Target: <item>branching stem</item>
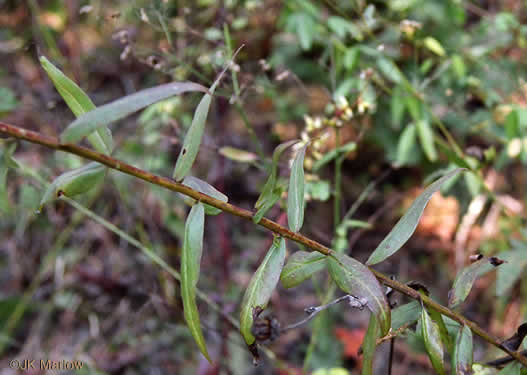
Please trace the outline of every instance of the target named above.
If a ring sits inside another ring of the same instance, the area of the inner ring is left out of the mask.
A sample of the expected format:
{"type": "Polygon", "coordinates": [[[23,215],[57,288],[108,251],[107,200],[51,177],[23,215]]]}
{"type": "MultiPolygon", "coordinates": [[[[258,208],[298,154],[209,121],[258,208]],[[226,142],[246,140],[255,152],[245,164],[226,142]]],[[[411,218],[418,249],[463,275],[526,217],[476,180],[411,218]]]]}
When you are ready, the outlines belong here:
{"type": "MultiPolygon", "coordinates": [[[[192,189],[169,178],[159,176],[137,168],[120,160],[97,152],[88,148],[72,144],[61,144],[58,139],[2,122],[0,122],[0,133],[19,139],[42,145],[52,149],[58,150],[77,155],[87,159],[101,163],[111,168],[136,177],[151,183],[183,194],[231,214],[251,221],[254,213],[231,204],[216,199],[192,189]]],[[[458,313],[438,303],[426,296],[421,296],[419,292],[396,280],[391,280],[389,276],[370,268],[372,272],[380,282],[415,300],[421,300],[425,305],[454,320],[469,327],[474,333],[489,343],[499,348],[527,367],[527,358],[520,353],[509,350],[495,337],[483,329],[477,324],[458,313]]],[[[335,252],[326,246],[299,233],[294,233],[287,228],[271,220],[264,218],[258,224],[273,232],[321,253],[325,255],[330,255],[335,252]]]]}

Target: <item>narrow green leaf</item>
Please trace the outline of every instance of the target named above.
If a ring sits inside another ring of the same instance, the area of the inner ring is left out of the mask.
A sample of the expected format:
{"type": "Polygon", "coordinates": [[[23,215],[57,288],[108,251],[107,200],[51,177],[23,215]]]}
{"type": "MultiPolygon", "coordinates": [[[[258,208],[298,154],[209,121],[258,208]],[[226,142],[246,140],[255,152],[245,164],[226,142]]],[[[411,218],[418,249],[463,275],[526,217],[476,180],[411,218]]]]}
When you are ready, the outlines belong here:
{"type": "Polygon", "coordinates": [[[431,361],[433,367],[439,375],[445,375],[445,372],[443,362],[443,348],[440,336],[440,331],[438,325],[432,320],[427,312],[425,307],[423,305],[421,312],[421,322],[422,334],[427,352],[431,361]]]}
{"type": "Polygon", "coordinates": [[[0,139],[0,213],[7,213],[10,209],[10,205],[8,197],[7,182],[7,175],[10,167],[16,168],[12,161],[13,160],[12,156],[18,144],[9,140],[4,140],[0,139]]]}
{"type": "Polygon", "coordinates": [[[412,118],[415,122],[419,121],[421,118],[422,108],[422,104],[420,100],[416,97],[412,95],[407,95],[405,99],[406,106],[412,118]]]}
{"type": "Polygon", "coordinates": [[[500,258],[506,262],[499,267],[497,271],[496,288],[496,296],[506,296],[511,289],[524,273],[527,266],[527,248],[518,248],[513,250],[499,253],[500,258]]]}
{"type": "MultiPolygon", "coordinates": [[[[86,93],[73,81],[66,76],[48,60],[45,56],[41,56],[40,61],[42,66],[54,84],[55,87],[68,106],[72,111],[77,118],[87,112],[94,110],[96,107],[86,93]]],[[[88,133],[88,140],[97,151],[110,155],[113,149],[113,141],[111,131],[102,123],[100,128],[93,132],[88,133]]]]}
{"type": "Polygon", "coordinates": [[[235,57],[239,50],[239,48],[234,54],[232,58],[219,75],[209,89],[209,93],[205,94],[196,108],[191,125],[185,136],[181,150],[177,160],[173,175],[173,178],[177,181],[179,181],[185,177],[191,169],[199,150],[204,132],[207,118],[212,99],[212,95],[223,76],[235,57]]]}
{"type": "Polygon", "coordinates": [[[520,375],[521,373],[522,364],[516,361],[510,363],[497,374],[498,375],[520,375]]]}
{"type": "Polygon", "coordinates": [[[356,142],[350,142],[346,144],[330,151],[323,155],[321,159],[317,160],[313,165],[312,171],[316,173],[319,169],[333,160],[338,156],[348,154],[356,149],[356,142]]]}
{"type": "Polygon", "coordinates": [[[374,314],[371,313],[367,331],[364,338],[362,345],[363,356],[362,367],[362,375],[373,375],[373,363],[376,347],[376,341],[379,336],[379,327],[378,322],[374,314]]]}
{"type": "Polygon", "coordinates": [[[434,38],[429,36],[429,37],[424,38],[423,43],[425,47],[437,55],[443,57],[446,53],[441,43],[438,40],[434,38]]]}
{"type": "Polygon", "coordinates": [[[280,198],[282,194],[283,190],[282,188],[277,188],[269,194],[264,195],[259,207],[257,211],[253,217],[253,223],[258,224],[268,210],[272,208],[276,204],[280,198]]]}
{"type": "Polygon", "coordinates": [[[367,300],[367,306],[376,317],[379,322],[382,335],[386,335],[390,328],[391,311],[384,292],[377,279],[369,269],[363,264],[343,253],[335,253],[327,258],[329,267],[329,271],[332,278],[341,290],[358,298],[367,300]]]}
{"type": "Polygon", "coordinates": [[[422,120],[418,120],[416,124],[419,137],[422,148],[429,161],[437,161],[437,152],[435,146],[433,132],[429,121],[425,119],[420,119],[422,120]]]}
{"type": "Polygon", "coordinates": [[[377,65],[379,69],[388,79],[394,83],[398,84],[404,82],[404,76],[399,69],[395,63],[391,60],[383,57],[377,59],[377,65]]]}
{"type": "Polygon", "coordinates": [[[452,352],[454,349],[454,344],[451,338],[445,323],[443,319],[443,315],[436,310],[429,307],[428,311],[431,318],[437,325],[439,330],[440,336],[443,346],[448,352],[452,352]]]}
{"type": "Polygon", "coordinates": [[[191,125],[184,139],[184,143],[177,160],[173,176],[174,179],[178,181],[186,176],[193,164],[199,150],[204,132],[207,118],[212,98],[209,94],[205,94],[196,108],[191,125]]]}
{"type": "Polygon", "coordinates": [[[456,277],[452,288],[449,292],[449,300],[448,302],[450,309],[457,306],[466,299],[471,289],[473,284],[477,278],[491,271],[501,263],[493,261],[497,258],[492,257],[490,258],[484,257],[461,270],[456,277]]]}
{"type": "Polygon", "coordinates": [[[240,320],[240,331],[247,345],[251,345],[255,342],[255,338],[251,332],[253,321],[253,313],[254,309],[265,309],[279,279],[284,263],[286,252],[286,245],[284,237],[275,238],[266,256],[254,274],[247,288],[242,302],[240,320]]]}
{"type": "Polygon", "coordinates": [[[227,146],[219,149],[219,153],[223,156],[234,161],[245,163],[251,163],[258,160],[258,156],[254,153],[231,147],[227,146]]]}
{"type": "Polygon", "coordinates": [[[91,162],[81,167],[64,173],[59,176],[49,185],[42,198],[40,204],[40,209],[47,203],[61,196],[62,194],[68,197],[71,197],[88,191],[97,185],[103,178],[107,169],[105,166],[96,162],[91,162]]]}
{"type": "Polygon", "coordinates": [[[299,150],[293,162],[289,183],[287,211],[289,229],[294,232],[298,232],[302,228],[304,217],[304,183],[305,185],[304,176],[304,158],[307,146],[307,145],[299,150]]]}
{"type": "Polygon", "coordinates": [[[381,262],[393,254],[401,248],[411,236],[415,230],[426,205],[433,194],[439,190],[442,184],[462,171],[464,169],[455,169],[434,182],[419,195],[408,210],[374,251],[368,259],[367,264],[372,265],[381,262]]]}
{"type": "MultiPolygon", "coordinates": [[[[85,136],[98,129],[105,124],[109,124],[125,117],[137,111],[161,100],[190,91],[195,91],[206,92],[207,90],[204,86],[191,82],[173,82],[140,91],[99,107],[91,111],[81,115],[66,128],[62,133],[60,138],[62,143],[76,143],[85,136]]],[[[210,95],[206,94],[210,99],[210,95]]]]}
{"type": "Polygon", "coordinates": [[[203,246],[204,224],[204,208],[203,204],[199,203],[193,206],[187,218],[185,226],[185,233],[181,258],[181,290],[184,312],[184,317],[194,339],[203,355],[211,362],[207,349],[200,322],[199,314],[196,302],[196,288],[200,272],[200,268],[203,246]]]}
{"type": "Polygon", "coordinates": [[[401,165],[405,165],[410,160],[411,154],[416,143],[416,138],[417,130],[415,124],[409,124],[403,131],[399,139],[397,150],[397,164],[401,165]]]}
{"type": "Polygon", "coordinates": [[[473,340],[472,333],[469,327],[465,325],[459,330],[456,338],[456,342],[454,351],[452,357],[452,375],[467,375],[472,374],[473,352],[473,340]]]}
{"type": "Polygon", "coordinates": [[[391,317],[391,326],[393,330],[399,329],[401,327],[407,324],[409,325],[415,323],[419,319],[421,312],[421,306],[417,301],[413,301],[406,304],[399,306],[392,310],[391,317]]]}
{"type": "Polygon", "coordinates": [[[345,38],[347,34],[348,34],[358,41],[362,41],[363,37],[362,33],[359,27],[358,27],[352,22],[344,18],[336,16],[332,16],[327,19],[328,26],[331,30],[341,38],[345,38]]]}
{"type": "Polygon", "coordinates": [[[276,147],[273,153],[272,160],[271,171],[269,176],[256,203],[255,204],[255,208],[260,209],[263,204],[264,200],[269,200],[269,196],[275,191],[278,171],[278,164],[280,157],[285,150],[294,144],[298,142],[297,140],[292,140],[281,144],[276,147]]]}
{"type": "Polygon", "coordinates": [[[460,55],[456,54],[455,54],[451,56],[452,66],[452,70],[459,80],[462,81],[465,79],[466,73],[466,66],[463,59],[460,55]]]}
{"type": "Polygon", "coordinates": [[[391,103],[390,107],[391,111],[391,123],[393,128],[399,129],[403,120],[406,108],[405,102],[405,98],[406,94],[402,86],[396,86],[393,90],[391,96],[391,103]]]}
{"type": "MultiPolygon", "coordinates": [[[[191,188],[197,191],[224,202],[228,202],[228,197],[213,187],[213,186],[202,180],[192,176],[186,176],[183,181],[182,184],[191,188]]],[[[212,206],[204,204],[205,214],[210,215],[216,215],[222,212],[222,210],[212,206]]],[[[180,194],[186,204],[193,206],[196,202],[194,199],[182,194],[180,194]]]]}
{"type": "Polygon", "coordinates": [[[325,255],[315,252],[297,251],[289,257],[287,262],[282,271],[280,278],[282,285],[286,288],[290,288],[298,285],[310,277],[315,273],[325,268],[327,264],[325,255]]]}

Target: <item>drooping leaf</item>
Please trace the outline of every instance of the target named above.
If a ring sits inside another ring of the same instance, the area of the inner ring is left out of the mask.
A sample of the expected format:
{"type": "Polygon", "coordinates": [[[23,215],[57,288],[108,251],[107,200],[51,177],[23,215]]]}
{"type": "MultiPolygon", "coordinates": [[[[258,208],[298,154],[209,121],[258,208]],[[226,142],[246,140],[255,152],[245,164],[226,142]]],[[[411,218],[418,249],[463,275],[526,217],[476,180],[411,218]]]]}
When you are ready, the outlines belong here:
{"type": "Polygon", "coordinates": [[[207,349],[200,322],[199,314],[196,302],[196,286],[199,278],[201,261],[203,246],[204,224],[204,207],[201,202],[193,206],[186,220],[183,247],[181,255],[181,290],[184,312],[184,317],[194,339],[203,355],[211,362],[207,349]]]}
{"type": "Polygon", "coordinates": [[[464,301],[470,292],[473,284],[477,278],[491,271],[501,263],[494,261],[495,257],[488,258],[484,257],[461,270],[456,277],[452,288],[449,292],[449,299],[448,303],[451,308],[458,306],[462,302],[464,301]]]}
{"type": "Polygon", "coordinates": [[[410,325],[416,322],[419,318],[421,314],[421,306],[417,301],[413,301],[406,304],[399,306],[392,310],[391,317],[391,326],[393,330],[399,329],[401,327],[407,324],[410,325]]]}
{"type": "Polygon", "coordinates": [[[199,150],[204,132],[207,118],[211,103],[213,94],[217,86],[239,50],[239,48],[235,53],[232,58],[219,75],[209,89],[209,93],[205,94],[196,108],[191,125],[185,136],[181,150],[177,160],[173,175],[173,178],[177,181],[179,181],[185,177],[191,169],[199,150]]]}
{"type": "Polygon", "coordinates": [[[376,341],[379,336],[379,327],[378,322],[374,314],[371,313],[367,331],[364,338],[362,345],[363,356],[362,367],[362,375],[373,375],[373,364],[374,356],[376,348],[376,341]]]}
{"type": "Polygon", "coordinates": [[[469,327],[465,325],[463,325],[457,334],[455,348],[452,357],[452,371],[453,375],[468,375],[472,374],[473,352],[473,340],[472,333],[469,327]]]}
{"type": "Polygon", "coordinates": [[[433,132],[429,121],[425,119],[419,119],[416,124],[419,137],[422,148],[429,161],[437,161],[437,152],[435,146],[433,132]]]}
{"type": "Polygon", "coordinates": [[[312,171],[316,173],[319,169],[333,160],[338,156],[348,154],[356,149],[356,142],[350,142],[330,151],[323,155],[321,159],[317,160],[313,165],[312,171]]]}
{"type": "Polygon", "coordinates": [[[327,258],[329,271],[332,278],[341,290],[356,297],[367,301],[367,306],[377,318],[381,330],[381,334],[384,335],[390,330],[391,311],[387,300],[383,290],[377,279],[369,269],[361,263],[345,254],[339,253],[334,253],[327,258]]]}
{"type": "Polygon", "coordinates": [[[424,338],[425,347],[431,361],[433,367],[438,374],[445,375],[443,360],[444,353],[440,335],[440,331],[437,323],[433,321],[427,312],[425,307],[422,305],[421,316],[421,325],[423,340],[424,338]]]}
{"type": "Polygon", "coordinates": [[[462,171],[464,169],[455,169],[442,177],[433,183],[427,188],[417,197],[408,210],[378,246],[370,256],[367,262],[368,265],[376,264],[384,260],[393,254],[401,248],[411,236],[415,230],[426,205],[433,194],[439,190],[442,184],[462,171]]]}
{"type": "Polygon", "coordinates": [[[253,314],[255,309],[264,310],[267,306],[269,300],[278,282],[284,263],[286,252],[286,245],[284,237],[275,238],[266,256],[254,274],[247,288],[242,302],[240,318],[240,331],[247,345],[251,345],[255,343],[255,338],[251,332],[253,321],[253,314]]]}
{"type": "Polygon", "coordinates": [[[288,197],[287,212],[289,229],[294,232],[298,232],[302,228],[304,217],[304,183],[305,185],[304,176],[304,158],[307,146],[307,145],[299,150],[293,162],[289,182],[288,197]]]}
{"type": "MultiPolygon", "coordinates": [[[[216,189],[211,185],[204,181],[198,178],[191,176],[186,176],[183,181],[182,184],[202,193],[224,202],[228,202],[228,197],[216,189]]],[[[210,215],[216,215],[222,212],[222,210],[212,206],[204,204],[205,214],[210,215]]],[[[191,206],[193,206],[196,202],[194,199],[182,194],[181,195],[185,202],[191,206]]]]}
{"type": "Polygon", "coordinates": [[[62,133],[60,138],[62,143],[76,143],[85,136],[105,125],[123,118],[137,111],[161,100],[190,91],[195,91],[206,92],[207,90],[204,86],[191,82],[173,82],[140,91],[94,109],[81,115],[66,128],[62,133]]]}
{"type": "Polygon", "coordinates": [[[91,162],[81,167],[64,173],[59,176],[49,185],[42,198],[40,204],[40,209],[47,203],[59,197],[63,194],[68,197],[71,197],[88,191],[97,185],[101,182],[107,169],[104,165],[96,162],[91,162]]]}
{"type": "Polygon", "coordinates": [[[499,267],[497,271],[496,288],[496,296],[502,296],[506,295],[522,275],[527,267],[527,248],[515,248],[517,249],[499,253],[500,258],[506,262],[499,267]]]}
{"type": "Polygon", "coordinates": [[[258,156],[254,153],[231,147],[227,146],[219,149],[219,153],[225,157],[234,161],[245,163],[251,163],[258,160],[258,156]]]}
{"type": "Polygon", "coordinates": [[[325,268],[327,264],[325,255],[315,252],[297,251],[289,257],[287,262],[282,271],[280,278],[282,285],[286,288],[290,288],[298,285],[310,277],[315,273],[325,268]]]}
{"type": "MultiPolygon", "coordinates": [[[[86,93],[73,81],[66,76],[48,60],[45,56],[40,56],[40,63],[52,81],[55,87],[68,106],[72,111],[76,117],[95,109],[96,107],[86,93]]],[[[86,133],[88,140],[97,151],[110,155],[113,149],[113,141],[111,131],[102,122],[100,127],[92,132],[86,133]]]]}
{"type": "Polygon", "coordinates": [[[450,336],[449,332],[443,319],[443,315],[433,308],[428,308],[428,312],[432,320],[436,323],[439,330],[440,336],[443,346],[448,352],[452,352],[454,349],[454,343],[450,336]]]}
{"type": "Polygon", "coordinates": [[[276,187],[276,183],[278,171],[278,164],[280,157],[285,150],[289,147],[298,142],[297,140],[293,140],[281,144],[276,147],[273,153],[272,160],[271,171],[269,176],[256,203],[255,204],[255,208],[260,209],[263,205],[264,200],[269,200],[269,196],[273,193],[276,187]]]}

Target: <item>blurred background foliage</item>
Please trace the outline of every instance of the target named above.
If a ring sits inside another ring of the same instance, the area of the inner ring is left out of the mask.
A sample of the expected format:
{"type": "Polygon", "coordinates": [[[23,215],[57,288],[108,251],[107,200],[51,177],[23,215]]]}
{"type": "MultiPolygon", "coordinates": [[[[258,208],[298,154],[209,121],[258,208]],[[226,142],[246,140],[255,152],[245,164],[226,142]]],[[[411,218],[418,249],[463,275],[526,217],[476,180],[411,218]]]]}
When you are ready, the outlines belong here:
{"type": "MultiPolygon", "coordinates": [[[[527,8],[522,0],[394,0],[390,1],[234,0],[162,1],[0,0],[0,120],[57,136],[74,118],[37,61],[43,53],[81,86],[98,106],[152,85],[188,79],[209,86],[235,49],[244,44],[229,77],[218,88],[194,174],[224,192],[233,204],[252,209],[264,182],[272,151],[278,143],[299,138],[313,142],[305,161],[308,203],[303,233],[364,261],[421,190],[420,186],[436,178],[436,172],[459,166],[471,169],[433,197],[413,238],[397,255],[378,266],[401,281],[418,280],[427,285],[438,300],[443,302],[456,274],[474,253],[497,256],[509,262],[478,281],[461,311],[499,337],[509,337],[527,317],[527,234],[525,226],[527,143],[527,93],[525,55],[527,39],[527,8]],[[340,204],[334,206],[336,169],[342,170],[340,204]]],[[[209,365],[197,350],[183,320],[178,283],[154,264],[123,237],[113,234],[60,200],[36,214],[46,181],[84,163],[76,157],[2,139],[0,151],[0,311],[1,369],[8,369],[9,358],[83,359],[86,374],[182,373],[216,374],[278,373],[300,374],[302,368],[320,375],[323,368],[333,368],[334,374],[359,373],[361,358],[357,353],[367,326],[368,314],[335,307],[307,326],[287,333],[269,346],[277,356],[254,369],[237,332],[205,304],[200,306],[213,365],[209,365]]],[[[186,207],[178,195],[111,170],[104,185],[80,198],[81,202],[178,268],[186,207]]],[[[237,316],[241,295],[273,238],[247,222],[223,214],[208,218],[200,288],[228,313],[237,316]]],[[[169,177],[200,95],[189,94],[160,102],[112,126],[116,147],[113,156],[152,172],[169,177]]],[[[322,274],[294,289],[281,289],[272,297],[272,312],[283,325],[302,319],[303,308],[322,303],[327,289],[327,275],[322,274]]],[[[411,328],[395,347],[394,374],[432,373],[421,339],[411,328]]],[[[500,353],[476,340],[475,358],[482,362],[500,353]]],[[[266,216],[284,224],[284,198],[266,216]]],[[[385,371],[387,347],[379,347],[375,371],[385,371]]],[[[283,157],[280,170],[286,180],[289,165],[283,157]]],[[[289,252],[299,248],[289,242],[289,252]]]]}

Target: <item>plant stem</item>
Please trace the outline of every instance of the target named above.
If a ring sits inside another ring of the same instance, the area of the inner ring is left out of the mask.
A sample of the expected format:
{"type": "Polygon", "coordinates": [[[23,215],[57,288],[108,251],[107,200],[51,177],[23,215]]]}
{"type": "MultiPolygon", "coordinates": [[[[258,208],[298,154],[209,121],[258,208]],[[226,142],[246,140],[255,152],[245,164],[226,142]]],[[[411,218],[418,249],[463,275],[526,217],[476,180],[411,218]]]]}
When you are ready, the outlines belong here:
{"type": "MultiPolygon", "coordinates": [[[[334,200],[334,226],[335,234],[338,227],[340,225],[341,213],[340,205],[341,201],[341,189],[342,169],[343,155],[338,155],[335,159],[335,170],[334,181],[335,185],[334,200]]],[[[335,148],[337,151],[340,146],[340,128],[336,126],[335,131],[335,148]]]]}
{"type": "MultiPolygon", "coordinates": [[[[151,183],[188,196],[194,199],[210,205],[230,214],[252,221],[254,213],[231,204],[224,202],[201,193],[171,179],[153,174],[135,167],[113,157],[99,153],[88,148],[72,144],[61,144],[58,139],[5,123],[0,121],[0,133],[58,150],[77,155],[87,159],[101,163],[108,167],[136,177],[151,183]]],[[[422,296],[419,292],[402,283],[392,279],[383,273],[370,268],[371,272],[375,275],[380,282],[417,301],[421,300],[425,305],[458,322],[466,325],[477,335],[486,341],[502,350],[527,367],[527,357],[512,351],[502,345],[500,340],[488,333],[477,324],[458,313],[436,302],[426,296],[422,296]]],[[[287,228],[269,219],[262,218],[258,224],[273,232],[323,254],[328,255],[334,254],[334,250],[299,233],[292,232],[287,228]]]]}

